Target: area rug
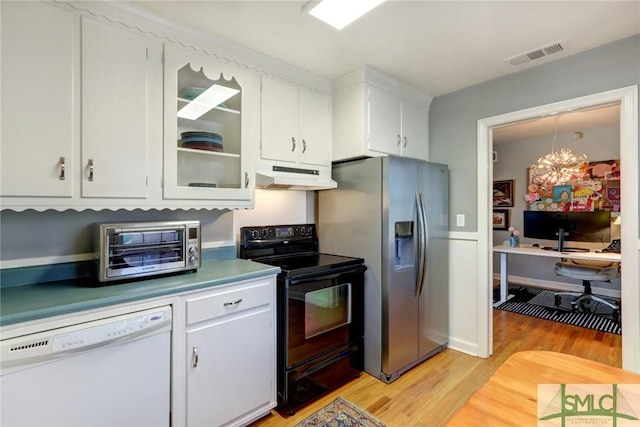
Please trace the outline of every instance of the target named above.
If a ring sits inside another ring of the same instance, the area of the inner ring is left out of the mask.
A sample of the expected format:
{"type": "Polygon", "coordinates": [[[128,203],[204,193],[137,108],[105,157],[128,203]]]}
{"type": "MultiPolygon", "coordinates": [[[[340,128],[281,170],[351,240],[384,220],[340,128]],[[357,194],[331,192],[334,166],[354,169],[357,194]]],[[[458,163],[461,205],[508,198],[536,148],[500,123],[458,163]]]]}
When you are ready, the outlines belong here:
{"type": "Polygon", "coordinates": [[[383,427],[386,425],[375,418],[370,414],[344,399],[339,397],[332,402],[314,414],[307,418],[297,425],[297,427],[383,427]]]}
{"type": "MultiPolygon", "coordinates": [[[[555,306],[554,293],[559,291],[532,287],[510,285],[508,291],[513,297],[496,308],[502,310],[558,322],[620,335],[621,331],[620,321],[613,319],[611,308],[597,302],[593,303],[589,312],[583,312],[579,309],[574,311],[571,306],[571,296],[562,296],[560,306],[555,306]]],[[[606,298],[605,299],[619,305],[619,301],[606,298]]]]}

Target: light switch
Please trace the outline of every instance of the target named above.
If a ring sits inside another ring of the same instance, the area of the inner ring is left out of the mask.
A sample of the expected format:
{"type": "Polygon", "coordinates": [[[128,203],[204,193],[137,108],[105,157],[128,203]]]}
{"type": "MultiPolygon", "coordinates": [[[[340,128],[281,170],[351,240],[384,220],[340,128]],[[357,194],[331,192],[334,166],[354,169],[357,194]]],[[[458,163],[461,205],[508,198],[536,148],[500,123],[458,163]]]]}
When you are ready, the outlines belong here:
{"type": "Polygon", "coordinates": [[[464,227],[465,223],[465,215],[463,214],[457,214],[456,217],[456,225],[459,227],[464,227]]]}

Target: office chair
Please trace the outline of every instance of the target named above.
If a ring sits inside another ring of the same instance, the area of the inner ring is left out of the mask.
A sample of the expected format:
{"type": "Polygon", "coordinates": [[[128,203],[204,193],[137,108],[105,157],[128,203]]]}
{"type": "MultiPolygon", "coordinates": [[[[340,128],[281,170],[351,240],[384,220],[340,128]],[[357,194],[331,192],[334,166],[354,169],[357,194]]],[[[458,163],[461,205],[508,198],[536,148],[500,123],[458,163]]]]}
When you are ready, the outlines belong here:
{"type": "Polygon", "coordinates": [[[555,298],[555,305],[560,306],[562,295],[577,297],[571,300],[572,309],[576,310],[578,306],[585,312],[589,312],[590,302],[595,301],[613,309],[613,318],[615,321],[619,320],[619,306],[592,294],[591,281],[598,281],[609,282],[613,279],[620,277],[619,267],[619,263],[615,262],[586,260],[568,259],[563,259],[555,264],[554,272],[558,275],[580,280],[582,280],[584,288],[583,293],[569,292],[558,292],[554,294],[555,298]]]}

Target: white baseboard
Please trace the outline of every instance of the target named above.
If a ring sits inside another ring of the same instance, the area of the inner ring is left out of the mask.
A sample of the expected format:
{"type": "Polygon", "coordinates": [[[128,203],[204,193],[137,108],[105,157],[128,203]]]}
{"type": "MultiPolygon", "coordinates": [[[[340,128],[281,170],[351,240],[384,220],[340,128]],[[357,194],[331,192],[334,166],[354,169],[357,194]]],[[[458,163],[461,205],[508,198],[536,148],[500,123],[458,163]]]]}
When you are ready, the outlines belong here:
{"type": "MultiPolygon", "coordinates": [[[[555,289],[572,292],[583,292],[583,286],[580,284],[573,284],[561,282],[542,280],[527,277],[508,275],[508,283],[517,284],[548,289],[555,289]]],[[[596,286],[592,286],[592,292],[595,294],[620,299],[621,297],[621,292],[619,286],[619,281],[611,285],[617,287],[617,289],[613,288],[607,288],[596,286]]],[[[500,277],[499,274],[494,274],[494,279],[499,281],[500,277]]]]}
{"type": "Polygon", "coordinates": [[[467,341],[461,340],[455,339],[457,338],[450,337],[448,347],[453,350],[476,357],[478,357],[478,353],[477,344],[467,341]]]}

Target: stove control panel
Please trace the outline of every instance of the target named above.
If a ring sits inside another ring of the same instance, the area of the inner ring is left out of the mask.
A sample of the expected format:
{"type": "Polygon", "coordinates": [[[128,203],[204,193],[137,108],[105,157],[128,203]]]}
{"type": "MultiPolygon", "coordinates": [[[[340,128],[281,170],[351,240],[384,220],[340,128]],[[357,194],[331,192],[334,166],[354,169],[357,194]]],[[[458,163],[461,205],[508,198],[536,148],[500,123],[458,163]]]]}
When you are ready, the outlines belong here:
{"type": "Polygon", "coordinates": [[[316,233],[315,224],[302,224],[300,225],[265,226],[259,227],[243,227],[241,230],[241,239],[246,241],[249,240],[287,240],[299,238],[316,238],[316,233]]]}
{"type": "Polygon", "coordinates": [[[240,234],[239,257],[243,259],[250,259],[289,256],[293,254],[306,253],[318,253],[318,240],[315,224],[293,224],[291,225],[280,225],[241,227],[240,234]]]}

